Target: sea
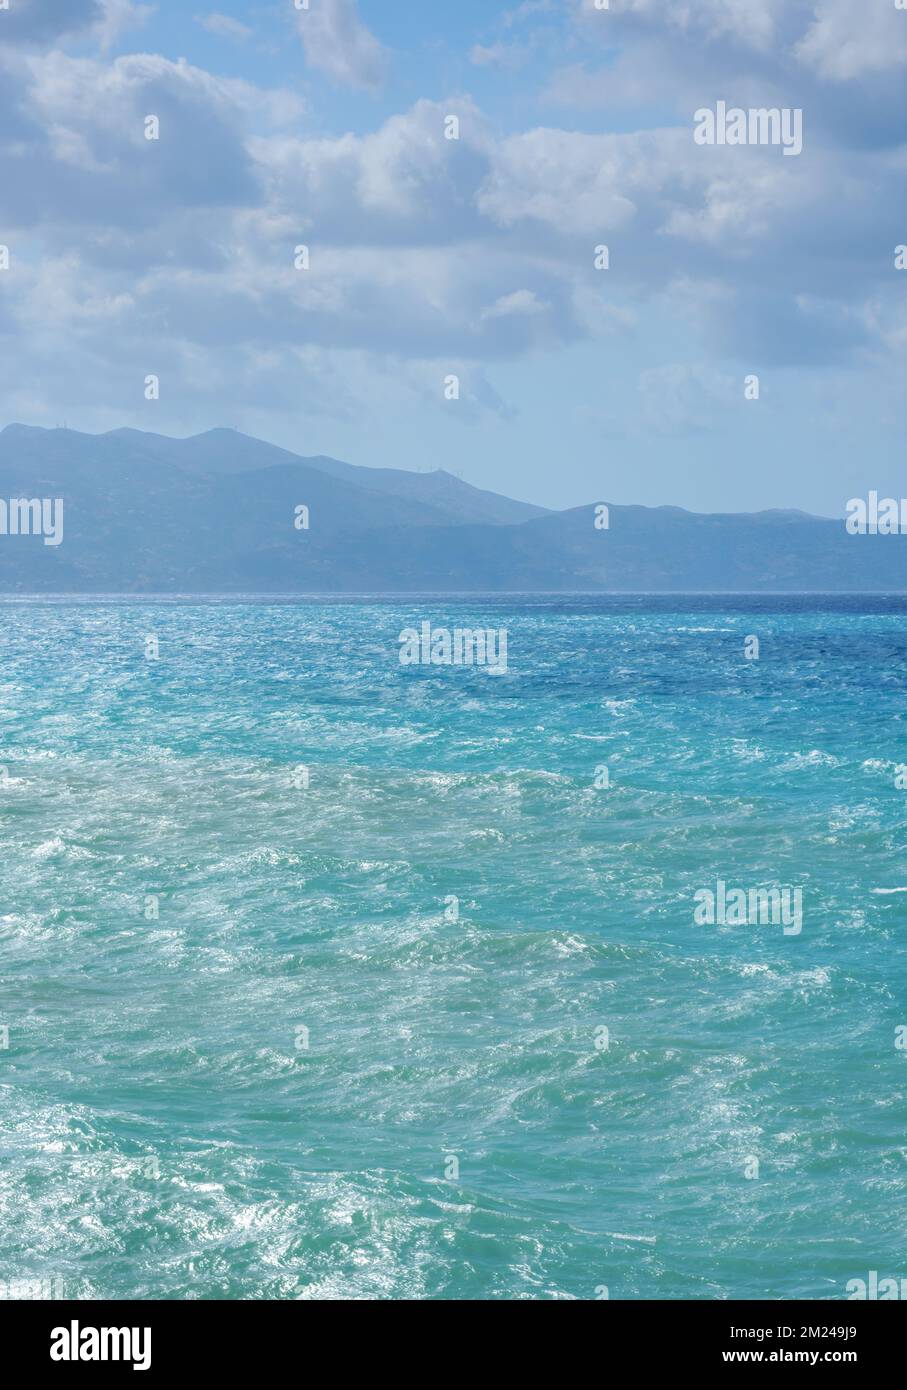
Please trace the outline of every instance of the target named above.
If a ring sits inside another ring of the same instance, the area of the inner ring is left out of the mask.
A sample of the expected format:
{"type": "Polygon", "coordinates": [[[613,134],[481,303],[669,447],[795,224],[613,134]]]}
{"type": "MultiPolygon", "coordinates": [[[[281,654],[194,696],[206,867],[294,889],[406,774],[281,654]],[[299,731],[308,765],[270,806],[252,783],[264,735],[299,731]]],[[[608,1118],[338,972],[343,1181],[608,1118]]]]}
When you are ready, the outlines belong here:
{"type": "Polygon", "coordinates": [[[422,596],[325,598],[4,598],[0,614],[0,1297],[291,1300],[848,1299],[854,1281],[907,1276],[907,857],[907,598],[890,596],[422,596]],[[422,627],[506,631],[507,666],[400,663],[401,633],[422,627]],[[801,895],[796,924],[759,907],[776,890],[801,895]]]}

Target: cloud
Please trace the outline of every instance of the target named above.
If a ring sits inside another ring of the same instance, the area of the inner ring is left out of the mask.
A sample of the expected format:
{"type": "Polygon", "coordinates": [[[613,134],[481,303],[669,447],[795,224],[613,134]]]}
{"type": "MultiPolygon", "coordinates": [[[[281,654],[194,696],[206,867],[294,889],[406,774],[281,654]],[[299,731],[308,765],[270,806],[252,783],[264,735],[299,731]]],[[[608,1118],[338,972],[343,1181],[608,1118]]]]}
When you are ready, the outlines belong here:
{"type": "MultiPolygon", "coordinates": [[[[758,9],[787,35],[784,62],[755,42],[758,28],[734,29],[735,8],[679,6],[667,22],[644,4],[619,12],[596,16],[625,25],[618,61],[589,40],[583,52],[622,93],[668,91],[680,107],[678,125],[656,123],[643,111],[608,134],[508,120],[506,133],[471,99],[421,100],[357,134],[316,132],[297,97],[148,53],[109,59],[19,48],[16,64],[0,58],[0,181],[4,190],[3,240],[13,252],[0,300],[0,347],[54,401],[130,398],[137,382],[160,365],[171,395],[251,409],[289,409],[303,388],[322,410],[354,414],[356,400],[434,400],[445,371],[461,373],[478,415],[507,416],[486,375],[490,367],[587,338],[635,341],[647,315],[689,339],[692,360],[776,364],[885,358],[904,342],[903,316],[890,311],[893,249],[907,220],[904,154],[893,109],[881,134],[861,116],[873,86],[822,75],[818,49],[793,51],[810,29],[812,11],[798,10],[794,27],[773,5],[758,9]],[[808,146],[801,159],[784,159],[773,149],[696,147],[691,112],[714,94],[728,97],[708,54],[740,55],[733,95],[768,97],[793,79],[808,108],[808,146]],[[604,241],[611,249],[611,270],[596,272],[593,249],[604,241]],[[161,140],[146,142],[143,123],[150,113],[160,117],[161,140]],[[294,247],[310,246],[310,270],[295,270],[294,247]],[[460,117],[460,140],[443,138],[448,114],[460,117]]],[[[324,5],[299,14],[307,44],[332,34],[336,58],[321,48],[322,70],[361,86],[376,82],[386,55],[342,41],[343,24],[360,25],[354,6],[324,5]]],[[[710,376],[669,374],[641,387],[654,430],[689,431],[711,416],[710,376]]],[[[82,7],[83,25],[97,24],[97,11],[82,7]]]]}
{"type": "Polygon", "coordinates": [[[428,243],[457,241],[481,231],[482,219],[477,207],[478,191],[490,168],[493,137],[487,122],[473,102],[461,101],[445,103],[418,101],[408,112],[390,117],[374,132],[360,136],[348,134],[332,139],[277,137],[252,141],[251,146],[269,183],[269,196],[276,207],[317,211],[318,233],[334,243],[428,243]],[[446,115],[457,114],[460,121],[460,140],[446,140],[444,134],[446,115]]]}
{"type": "Polygon", "coordinates": [[[489,45],[475,44],[470,52],[470,62],[475,66],[514,70],[524,65],[528,57],[528,52],[524,46],[499,42],[489,45]]]}
{"type": "Polygon", "coordinates": [[[521,222],[537,222],[568,236],[594,238],[626,228],[639,217],[639,194],[652,193],[667,182],[677,183],[684,165],[691,167],[689,141],[676,131],[622,136],[594,135],[541,128],[503,140],[497,148],[489,174],[479,194],[479,206],[484,213],[502,227],[512,227],[521,222]]]}
{"type": "Polygon", "coordinates": [[[895,9],[894,0],[857,8],[848,0],[823,0],[816,7],[811,24],[796,47],[797,58],[824,78],[839,82],[850,81],[874,74],[892,72],[907,65],[907,13],[895,9]]]}
{"type": "Polygon", "coordinates": [[[9,9],[0,11],[0,42],[39,47],[59,44],[69,40],[92,37],[106,50],[126,28],[144,23],[153,7],[135,3],[131,0],[12,0],[9,9]]]}
{"type": "MultiPolygon", "coordinates": [[[[776,58],[776,69],[789,56],[824,80],[843,81],[901,68],[907,61],[907,15],[895,8],[895,0],[873,0],[862,7],[851,0],[679,0],[666,6],[662,0],[611,0],[608,10],[596,10],[596,0],[574,0],[574,17],[586,42],[598,42],[604,47],[652,43],[660,47],[670,34],[679,34],[691,43],[703,41],[726,76],[733,60],[741,73],[740,60],[748,53],[757,60],[776,58]]],[[[695,54],[690,48],[683,54],[674,54],[678,70],[695,54]]]]}
{"type": "Polygon", "coordinates": [[[505,27],[512,27],[539,14],[553,14],[557,12],[562,0],[524,0],[513,9],[504,13],[503,20],[505,27]]]}
{"type": "Polygon", "coordinates": [[[103,13],[92,32],[102,52],[106,52],[118,42],[122,34],[133,28],[140,28],[147,22],[154,12],[156,5],[136,3],[132,0],[103,0],[103,13]]]}
{"type": "Polygon", "coordinates": [[[240,42],[248,40],[254,32],[250,27],[231,17],[215,12],[202,16],[197,17],[197,22],[210,33],[216,36],[240,42]]]}
{"type": "Polygon", "coordinates": [[[482,320],[512,316],[535,316],[545,313],[550,306],[541,302],[534,290],[520,289],[497,299],[494,304],[483,310],[480,316],[482,320]]]}
{"type": "Polygon", "coordinates": [[[103,227],[107,233],[160,224],[172,215],[180,219],[193,209],[256,205],[261,197],[257,168],[246,147],[248,127],[288,118],[301,110],[299,101],[288,93],[264,92],[243,81],[216,77],[183,61],[176,63],[154,55],[129,55],[112,61],[78,58],[57,51],[28,57],[24,66],[5,65],[6,95],[20,114],[20,136],[0,147],[0,176],[19,225],[62,224],[103,227]],[[161,138],[149,142],[144,135],[148,116],[158,117],[161,138]]]}
{"type": "Polygon", "coordinates": [[[387,51],[363,23],[358,12],[357,0],[311,0],[310,8],[298,12],[298,22],[308,63],[339,84],[373,92],[381,88],[386,74],[388,58],[387,51]]]}
{"type": "Polygon", "coordinates": [[[104,0],[70,0],[64,5],[60,0],[21,0],[0,13],[0,38],[6,43],[45,44],[68,35],[83,33],[102,21],[105,9],[104,0]]]}
{"type": "Polygon", "coordinates": [[[598,25],[600,37],[611,42],[619,32],[622,20],[652,25],[660,29],[672,29],[711,40],[728,39],[743,46],[765,51],[777,40],[779,20],[784,12],[803,0],[676,0],[666,6],[662,0],[612,0],[606,9],[599,8],[595,0],[574,0],[576,17],[591,31],[593,25],[598,25]]]}

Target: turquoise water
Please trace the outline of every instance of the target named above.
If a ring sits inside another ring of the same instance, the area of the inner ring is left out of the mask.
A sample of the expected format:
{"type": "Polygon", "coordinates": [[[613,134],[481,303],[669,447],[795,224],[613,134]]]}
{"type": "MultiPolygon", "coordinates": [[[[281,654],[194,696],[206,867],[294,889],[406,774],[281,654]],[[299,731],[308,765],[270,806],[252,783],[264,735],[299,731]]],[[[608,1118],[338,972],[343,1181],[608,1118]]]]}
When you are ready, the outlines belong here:
{"type": "Polygon", "coordinates": [[[604,1285],[612,1298],[842,1298],[848,1279],[905,1274],[907,1053],[894,1044],[907,1019],[905,807],[894,769],[907,759],[907,603],[701,599],[416,600],[399,603],[7,602],[1,606],[0,761],[8,772],[0,791],[0,1021],[10,1032],[0,1056],[0,1281],[57,1278],[79,1298],[596,1298],[604,1285]],[[509,672],[399,666],[397,635],[420,621],[508,628],[509,672]],[[740,887],[802,886],[803,929],[693,924],[694,894],[721,878],[740,887]],[[762,639],[760,661],[743,660],[748,634],[762,639]],[[145,659],[146,636],[158,637],[160,660],[145,659]],[[611,788],[593,785],[606,764],[611,788]]]}

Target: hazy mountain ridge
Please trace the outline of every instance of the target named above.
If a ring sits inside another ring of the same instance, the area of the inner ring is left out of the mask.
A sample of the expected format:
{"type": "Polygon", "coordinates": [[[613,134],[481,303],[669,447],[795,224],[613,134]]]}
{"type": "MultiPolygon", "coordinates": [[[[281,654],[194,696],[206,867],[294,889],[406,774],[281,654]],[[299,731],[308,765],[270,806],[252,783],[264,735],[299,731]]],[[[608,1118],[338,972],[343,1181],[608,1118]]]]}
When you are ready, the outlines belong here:
{"type": "Polygon", "coordinates": [[[612,506],[609,530],[595,529],[595,504],[554,513],[473,487],[445,472],[422,473],[362,467],[323,457],[307,458],[229,429],[178,439],[126,429],[99,435],[14,425],[0,432],[0,498],[63,497],[65,538],[59,547],[44,546],[40,537],[0,536],[0,592],[182,592],[667,591],[907,591],[907,542],[898,537],[850,537],[841,522],[784,509],[748,514],[698,514],[676,507],[612,506]],[[309,529],[295,530],[296,508],[309,508],[309,529]]]}

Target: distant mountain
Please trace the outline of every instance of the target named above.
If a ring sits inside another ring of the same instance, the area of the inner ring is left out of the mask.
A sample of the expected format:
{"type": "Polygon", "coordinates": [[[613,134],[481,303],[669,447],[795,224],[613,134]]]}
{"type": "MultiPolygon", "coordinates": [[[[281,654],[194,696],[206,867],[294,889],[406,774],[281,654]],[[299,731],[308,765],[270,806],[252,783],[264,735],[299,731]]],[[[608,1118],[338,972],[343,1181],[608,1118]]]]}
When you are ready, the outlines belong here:
{"type": "Polygon", "coordinates": [[[0,432],[0,499],[64,498],[63,544],[47,547],[38,536],[0,535],[0,592],[147,593],[186,592],[330,593],[648,591],[907,591],[907,537],[849,537],[843,523],[792,511],[703,515],[672,507],[612,506],[608,530],[596,530],[594,505],[555,513],[478,489],[443,471],[420,473],[355,466],[324,457],[306,458],[231,430],[215,430],[184,440],[126,429],[99,435],[12,425],[0,432]],[[308,507],[309,529],[295,529],[297,508],[308,507]]]}
{"type": "Polygon", "coordinates": [[[423,474],[407,471],[360,467],[323,457],[309,460],[313,465],[335,477],[355,483],[370,490],[400,497],[417,498],[424,503],[443,510],[450,520],[498,525],[512,525],[534,517],[550,515],[545,509],[473,487],[442,469],[423,474]]]}
{"type": "Polygon", "coordinates": [[[304,465],[370,491],[418,502],[430,509],[439,522],[450,521],[496,524],[511,524],[546,514],[546,509],[475,488],[441,469],[427,473],[357,466],[324,456],[303,457],[234,430],[219,428],[182,440],[129,429],[116,430],[101,438],[114,439],[128,447],[164,460],[210,480],[282,465],[304,465]]]}

